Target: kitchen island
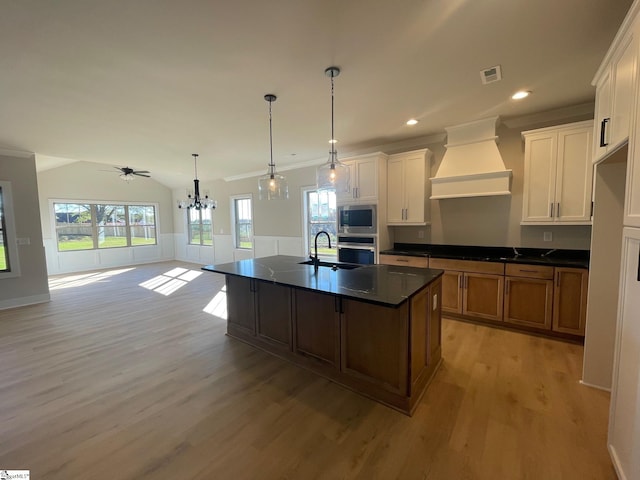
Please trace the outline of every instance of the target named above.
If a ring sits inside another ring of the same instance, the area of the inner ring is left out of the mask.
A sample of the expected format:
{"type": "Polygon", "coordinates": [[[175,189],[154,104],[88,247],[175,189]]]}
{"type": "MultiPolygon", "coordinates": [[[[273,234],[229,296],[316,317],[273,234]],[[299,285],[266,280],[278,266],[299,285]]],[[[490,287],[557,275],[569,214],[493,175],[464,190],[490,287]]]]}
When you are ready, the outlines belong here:
{"type": "Polygon", "coordinates": [[[274,256],[203,267],[203,270],[224,274],[226,279],[227,313],[227,334],[277,356],[313,371],[337,383],[411,416],[441,361],[441,270],[381,265],[370,265],[353,268],[335,268],[302,264],[307,259],[291,256],[274,256]]]}

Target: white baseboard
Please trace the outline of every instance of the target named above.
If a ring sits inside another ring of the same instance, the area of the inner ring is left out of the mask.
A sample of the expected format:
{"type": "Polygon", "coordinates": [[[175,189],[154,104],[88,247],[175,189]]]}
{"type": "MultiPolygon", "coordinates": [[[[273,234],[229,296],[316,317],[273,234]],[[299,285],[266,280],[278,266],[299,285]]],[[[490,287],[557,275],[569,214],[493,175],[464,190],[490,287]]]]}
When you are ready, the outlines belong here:
{"type": "Polygon", "coordinates": [[[1,301],[0,302],[0,310],[21,307],[36,304],[50,302],[50,296],[48,292],[47,294],[43,294],[17,298],[1,301]]]}
{"type": "Polygon", "coordinates": [[[585,382],[582,380],[579,381],[580,384],[588,387],[597,389],[609,392],[611,392],[611,388],[603,387],[598,385],[592,384],[585,382]]]}
{"type": "Polygon", "coordinates": [[[611,460],[619,480],[627,480],[627,477],[621,466],[620,461],[614,446],[608,443],[608,448],[610,455],[611,460]]]}

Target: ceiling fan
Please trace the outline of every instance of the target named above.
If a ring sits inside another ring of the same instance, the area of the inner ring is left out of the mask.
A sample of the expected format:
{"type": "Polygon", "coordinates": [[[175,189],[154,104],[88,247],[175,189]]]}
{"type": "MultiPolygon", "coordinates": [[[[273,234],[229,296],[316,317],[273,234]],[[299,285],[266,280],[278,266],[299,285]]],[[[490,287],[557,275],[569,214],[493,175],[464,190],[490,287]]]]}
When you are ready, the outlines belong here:
{"type": "Polygon", "coordinates": [[[135,176],[138,176],[150,178],[149,171],[143,170],[135,170],[129,167],[113,167],[120,171],[120,178],[125,181],[130,181],[135,179],[135,176]]]}

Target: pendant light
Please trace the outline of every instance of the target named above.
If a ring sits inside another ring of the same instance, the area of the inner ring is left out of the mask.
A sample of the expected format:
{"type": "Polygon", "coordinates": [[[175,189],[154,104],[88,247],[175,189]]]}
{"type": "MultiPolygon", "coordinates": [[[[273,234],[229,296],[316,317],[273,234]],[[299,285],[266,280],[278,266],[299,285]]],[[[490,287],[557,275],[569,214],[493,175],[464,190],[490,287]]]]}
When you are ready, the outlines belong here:
{"type": "Polygon", "coordinates": [[[340,162],[337,157],[337,152],[335,147],[336,141],[334,134],[334,78],[340,74],[340,68],[333,66],[325,69],[325,74],[331,78],[331,148],[327,162],[317,168],[316,173],[317,190],[333,189],[338,193],[350,192],[350,170],[348,166],[340,162]]]}
{"type": "Polygon", "coordinates": [[[272,127],[272,103],[278,98],[272,94],[268,94],[263,97],[269,104],[269,131],[270,153],[270,162],[268,165],[268,170],[266,174],[260,178],[258,183],[259,189],[259,196],[260,200],[277,200],[288,199],[288,186],[285,177],[276,172],[273,156],[272,127]]]}
{"type": "Polygon", "coordinates": [[[205,193],[204,197],[200,197],[199,182],[197,175],[197,160],[198,154],[191,154],[194,158],[194,168],[195,172],[194,187],[194,192],[188,191],[187,194],[188,200],[178,200],[178,208],[183,208],[199,210],[208,208],[215,209],[216,207],[216,202],[209,198],[208,194],[205,193]]]}

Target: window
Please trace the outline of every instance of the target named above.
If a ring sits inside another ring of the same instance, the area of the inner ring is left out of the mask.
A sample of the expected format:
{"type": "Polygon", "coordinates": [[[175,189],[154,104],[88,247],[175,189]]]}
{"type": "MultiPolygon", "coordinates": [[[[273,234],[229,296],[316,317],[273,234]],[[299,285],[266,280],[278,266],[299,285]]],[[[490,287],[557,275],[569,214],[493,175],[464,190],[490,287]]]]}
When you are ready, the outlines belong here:
{"type": "Polygon", "coordinates": [[[252,198],[249,196],[243,196],[241,197],[232,197],[232,216],[234,223],[235,248],[242,249],[253,249],[252,209],[252,198]]]}
{"type": "Polygon", "coordinates": [[[188,212],[188,226],[189,244],[196,245],[213,245],[211,209],[205,208],[199,210],[191,208],[187,210],[188,212]]]}
{"type": "Polygon", "coordinates": [[[330,234],[332,248],[328,248],[327,236],[323,235],[318,238],[318,256],[337,258],[337,237],[336,196],[334,190],[323,190],[319,191],[310,188],[304,190],[304,224],[306,227],[305,236],[308,254],[314,252],[314,242],[316,234],[323,229],[330,234]]]}
{"type": "Polygon", "coordinates": [[[0,181],[0,278],[8,278],[20,276],[16,231],[13,218],[13,210],[11,190],[11,184],[7,181],[0,181]]]}
{"type": "Polygon", "coordinates": [[[54,206],[58,251],[67,251],[153,245],[157,244],[155,206],[149,205],[135,205],[84,203],[61,203],[55,202],[54,206]]]}

